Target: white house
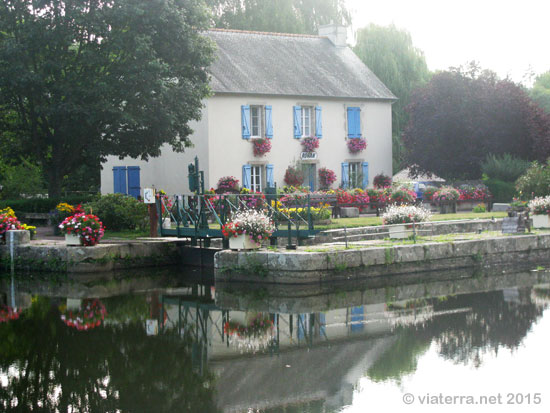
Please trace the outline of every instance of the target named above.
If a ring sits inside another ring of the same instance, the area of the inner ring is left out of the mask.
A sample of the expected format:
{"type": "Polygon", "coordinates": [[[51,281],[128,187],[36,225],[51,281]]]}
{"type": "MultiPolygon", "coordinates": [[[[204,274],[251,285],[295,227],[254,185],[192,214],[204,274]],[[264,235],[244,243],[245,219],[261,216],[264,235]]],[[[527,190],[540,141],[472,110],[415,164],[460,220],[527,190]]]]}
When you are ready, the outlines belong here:
{"type": "Polygon", "coordinates": [[[193,124],[194,133],[190,138],[194,145],[183,153],[175,153],[168,146],[162,149],[162,155],[146,162],[138,159],[111,156],[102,166],[101,193],[123,192],[137,196],[143,186],[163,189],[170,194],[188,193],[187,166],[197,156],[204,171],[206,188],[215,187],[220,177],[233,176],[240,180],[241,185],[259,191],[275,183],[282,188],[286,169],[290,165],[299,165],[306,174],[306,182],[313,190],[318,188],[318,171],[322,166],[333,170],[339,179],[332,187],[368,187],[376,174],[392,175],[391,107],[396,98],[389,90],[361,61],[346,44],[345,28],[335,25],[320,27],[319,36],[213,29],[205,33],[217,46],[216,59],[210,69],[212,96],[204,101],[201,121],[193,124]],[[270,138],[272,150],[261,158],[254,155],[252,142],[259,137],[270,138]],[[309,136],[320,137],[320,147],[313,153],[303,153],[301,139],[309,136]],[[351,154],[347,146],[347,139],[366,138],[368,147],[360,153],[351,154]]]}

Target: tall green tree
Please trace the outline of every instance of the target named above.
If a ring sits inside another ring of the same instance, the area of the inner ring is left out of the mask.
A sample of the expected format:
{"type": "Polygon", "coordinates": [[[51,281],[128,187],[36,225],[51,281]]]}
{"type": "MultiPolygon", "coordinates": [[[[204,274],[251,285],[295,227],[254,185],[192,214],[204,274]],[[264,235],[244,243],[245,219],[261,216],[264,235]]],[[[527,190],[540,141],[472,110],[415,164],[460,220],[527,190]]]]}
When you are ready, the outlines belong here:
{"type": "Polygon", "coordinates": [[[550,71],[548,71],[536,77],[534,84],[529,93],[532,99],[536,101],[546,112],[550,113],[550,71]]]}
{"type": "Polygon", "coordinates": [[[206,0],[212,10],[215,26],[221,28],[291,33],[301,33],[316,34],[319,26],[333,22],[346,25],[351,23],[351,16],[343,0],[213,0],[206,0]]]}
{"type": "Polygon", "coordinates": [[[0,6],[0,119],[15,113],[16,121],[9,123],[24,142],[25,147],[41,164],[46,175],[50,197],[59,195],[63,177],[84,164],[97,164],[108,154],[146,158],[159,155],[161,145],[169,144],[178,152],[190,144],[188,137],[192,132],[189,122],[200,118],[202,99],[209,94],[207,68],[212,58],[212,44],[198,32],[208,26],[208,11],[202,0],[119,0],[112,2],[100,0],[4,0],[0,6]]]}
{"type": "Polygon", "coordinates": [[[401,134],[408,121],[408,115],[405,109],[409,103],[411,94],[414,89],[426,83],[429,79],[430,75],[423,52],[414,46],[410,34],[406,31],[397,28],[393,25],[387,26],[370,25],[357,31],[357,41],[354,51],[361,59],[393,93],[399,100],[393,104],[392,117],[394,164],[394,173],[401,169],[404,155],[401,134]]]}

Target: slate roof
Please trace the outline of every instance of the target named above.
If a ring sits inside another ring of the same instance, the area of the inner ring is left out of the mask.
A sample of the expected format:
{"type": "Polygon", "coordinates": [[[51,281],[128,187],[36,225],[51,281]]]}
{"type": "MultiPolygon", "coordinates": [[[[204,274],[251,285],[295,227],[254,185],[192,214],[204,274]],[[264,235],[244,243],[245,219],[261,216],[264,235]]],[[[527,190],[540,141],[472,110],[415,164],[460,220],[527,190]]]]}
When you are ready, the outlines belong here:
{"type": "Polygon", "coordinates": [[[348,47],[336,47],[328,38],[316,36],[213,29],[204,33],[217,44],[217,57],[210,70],[212,76],[211,87],[215,93],[232,93],[297,96],[355,98],[392,100],[397,99],[391,92],[348,47]]]}

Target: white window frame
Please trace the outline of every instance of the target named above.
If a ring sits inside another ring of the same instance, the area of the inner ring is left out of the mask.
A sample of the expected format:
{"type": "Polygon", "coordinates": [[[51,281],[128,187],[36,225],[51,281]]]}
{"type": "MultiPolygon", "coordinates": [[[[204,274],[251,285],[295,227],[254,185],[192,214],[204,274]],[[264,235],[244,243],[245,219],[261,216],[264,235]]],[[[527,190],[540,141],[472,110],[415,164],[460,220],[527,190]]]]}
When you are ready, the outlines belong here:
{"type": "Polygon", "coordinates": [[[264,106],[260,105],[250,105],[250,130],[251,138],[260,138],[264,137],[265,133],[265,129],[264,112],[265,114],[264,106]],[[259,124],[255,125],[255,120],[259,124]],[[257,130],[255,135],[255,127],[257,130]]]}
{"type": "Polygon", "coordinates": [[[315,124],[314,119],[315,115],[315,111],[313,106],[301,106],[301,129],[302,137],[310,137],[315,136],[315,124]]]}
{"type": "Polygon", "coordinates": [[[250,183],[250,187],[251,191],[258,192],[262,192],[263,188],[263,178],[265,174],[264,171],[264,165],[251,165],[250,183]]]}
{"type": "Polygon", "coordinates": [[[362,188],[362,162],[349,162],[348,167],[348,171],[349,187],[350,189],[357,188],[362,188]]]}

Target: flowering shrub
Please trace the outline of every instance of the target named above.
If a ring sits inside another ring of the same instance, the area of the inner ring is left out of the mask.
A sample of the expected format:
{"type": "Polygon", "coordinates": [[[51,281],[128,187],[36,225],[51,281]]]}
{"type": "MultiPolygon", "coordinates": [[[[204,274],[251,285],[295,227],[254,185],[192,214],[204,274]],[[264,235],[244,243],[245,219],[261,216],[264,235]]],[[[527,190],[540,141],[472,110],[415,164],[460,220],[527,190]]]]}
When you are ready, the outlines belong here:
{"type": "Polygon", "coordinates": [[[543,197],[536,197],[528,203],[529,210],[536,215],[550,215],[550,195],[543,197]]]}
{"type": "Polygon", "coordinates": [[[431,186],[427,187],[426,187],[423,193],[423,196],[424,200],[432,202],[431,201],[433,200],[433,196],[439,189],[439,188],[431,186]]]}
{"type": "Polygon", "coordinates": [[[455,189],[451,187],[443,187],[436,191],[431,199],[436,202],[455,201],[459,200],[460,196],[460,193],[455,189]]]}
{"type": "Polygon", "coordinates": [[[403,204],[412,204],[416,200],[417,196],[415,192],[406,188],[399,188],[391,193],[390,197],[389,202],[400,205],[403,204]]]}
{"type": "Polygon", "coordinates": [[[347,140],[347,146],[350,153],[355,154],[361,152],[365,149],[366,149],[367,145],[366,139],[362,138],[352,138],[347,140]]]}
{"type": "Polygon", "coordinates": [[[320,187],[325,189],[330,187],[337,179],[335,172],[327,168],[323,168],[325,167],[319,169],[318,173],[319,177],[319,181],[320,187]]]}
{"type": "Polygon", "coordinates": [[[302,170],[298,167],[296,166],[289,166],[285,172],[284,181],[286,185],[291,186],[298,187],[302,185],[304,181],[304,174],[302,170]]]}
{"type": "Polygon", "coordinates": [[[248,208],[255,209],[261,209],[264,205],[265,200],[265,196],[263,193],[259,192],[252,191],[247,188],[242,188],[240,191],[241,196],[239,196],[239,200],[245,203],[248,208]],[[252,194],[248,197],[247,194],[252,194]]]}
{"type": "Polygon", "coordinates": [[[16,230],[21,229],[21,223],[14,216],[10,216],[6,214],[2,214],[1,216],[0,214],[0,239],[4,240],[6,231],[11,230],[16,230]]]}
{"type": "Polygon", "coordinates": [[[263,156],[270,151],[272,147],[271,144],[271,139],[267,138],[260,138],[256,139],[252,139],[254,156],[259,157],[263,156]]]}
{"type": "Polygon", "coordinates": [[[91,299],[85,299],[82,306],[78,311],[67,310],[66,306],[62,306],[59,308],[60,312],[60,318],[67,326],[75,328],[80,331],[88,330],[100,326],[106,315],[106,310],[104,305],[97,299],[89,300],[91,299]]]}
{"type": "Polygon", "coordinates": [[[315,149],[319,148],[319,139],[316,137],[306,137],[301,140],[302,147],[305,152],[313,152],[316,150],[315,149]]]}
{"type": "Polygon", "coordinates": [[[59,226],[62,234],[70,234],[79,235],[81,242],[84,246],[92,246],[97,244],[104,235],[104,228],[102,223],[95,215],[80,213],[81,214],[76,214],[65,219],[59,226]]]}
{"type": "Polygon", "coordinates": [[[222,232],[224,236],[228,238],[240,235],[248,235],[252,241],[259,243],[262,239],[269,238],[275,230],[275,226],[268,216],[261,212],[252,210],[238,212],[233,216],[232,221],[226,224],[222,228],[222,232]]]}
{"type": "Polygon", "coordinates": [[[11,320],[15,320],[19,318],[21,311],[20,309],[14,311],[13,307],[7,306],[1,306],[0,309],[0,323],[6,322],[11,320]]]}
{"type": "Polygon", "coordinates": [[[0,215],[6,215],[9,217],[16,218],[15,214],[13,210],[13,209],[8,206],[9,207],[3,208],[5,209],[0,209],[0,215]]]}
{"type": "Polygon", "coordinates": [[[384,188],[391,187],[392,183],[392,179],[388,176],[383,174],[379,174],[374,177],[373,184],[375,188],[384,188]]]}
{"type": "Polygon", "coordinates": [[[239,180],[232,176],[227,176],[219,179],[216,192],[218,193],[233,192],[238,192],[239,188],[239,180]]]}
{"type": "Polygon", "coordinates": [[[423,222],[428,220],[431,216],[431,212],[423,207],[419,207],[411,205],[393,205],[388,207],[382,216],[382,220],[385,225],[396,224],[419,222],[423,222]]]}
{"type": "Polygon", "coordinates": [[[370,199],[370,202],[375,203],[384,204],[388,203],[390,198],[389,198],[391,194],[391,188],[388,188],[384,189],[367,189],[367,193],[370,199]]]}
{"type": "Polygon", "coordinates": [[[491,195],[489,191],[486,187],[467,186],[463,186],[458,189],[460,195],[458,200],[471,201],[485,201],[489,199],[491,195]]]}

